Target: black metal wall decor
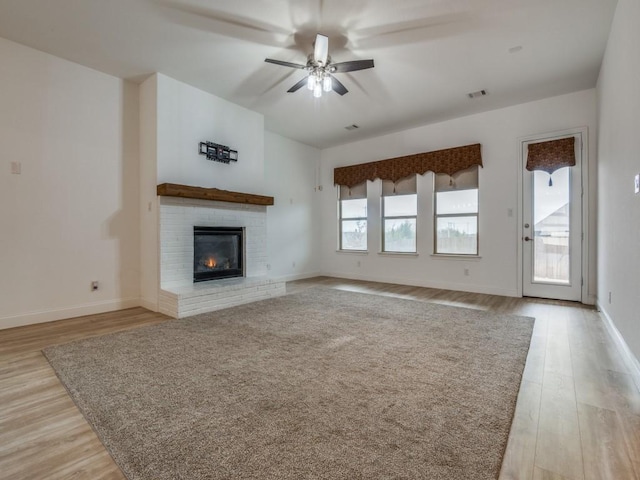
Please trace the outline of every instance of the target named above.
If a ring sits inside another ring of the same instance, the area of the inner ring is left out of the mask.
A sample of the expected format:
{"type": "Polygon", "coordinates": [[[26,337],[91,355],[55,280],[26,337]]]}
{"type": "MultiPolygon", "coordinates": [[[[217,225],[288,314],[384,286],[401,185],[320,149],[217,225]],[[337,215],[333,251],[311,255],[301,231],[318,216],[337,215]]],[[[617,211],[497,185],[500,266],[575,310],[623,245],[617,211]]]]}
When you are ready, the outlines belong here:
{"type": "Polygon", "coordinates": [[[238,152],[229,148],[230,147],[210,142],[199,142],[199,155],[205,155],[208,160],[215,161],[228,164],[232,161],[238,162],[238,152]]]}

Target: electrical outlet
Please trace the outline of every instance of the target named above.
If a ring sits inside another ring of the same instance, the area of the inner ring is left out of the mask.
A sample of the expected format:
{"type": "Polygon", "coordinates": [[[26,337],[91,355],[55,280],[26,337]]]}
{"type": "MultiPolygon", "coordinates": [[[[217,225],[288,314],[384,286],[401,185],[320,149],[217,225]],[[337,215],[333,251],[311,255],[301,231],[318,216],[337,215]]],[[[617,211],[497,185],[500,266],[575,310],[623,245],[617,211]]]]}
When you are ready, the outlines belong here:
{"type": "Polygon", "coordinates": [[[360,267],[361,266],[361,262],[359,259],[356,263],[357,267],[360,267]]]}
{"type": "Polygon", "coordinates": [[[295,268],[296,267],[296,263],[294,260],[292,263],[292,267],[295,268]]]}
{"type": "Polygon", "coordinates": [[[464,274],[465,276],[469,276],[469,268],[464,268],[464,274]]]}
{"type": "Polygon", "coordinates": [[[267,270],[271,270],[271,264],[266,264],[266,266],[267,270]]]}
{"type": "Polygon", "coordinates": [[[612,302],[612,292],[610,291],[608,295],[608,303],[611,304],[612,302]]]}
{"type": "Polygon", "coordinates": [[[11,174],[21,174],[21,163],[16,161],[12,161],[11,164],[11,174]]]}
{"type": "Polygon", "coordinates": [[[99,285],[98,281],[92,281],[91,284],[91,291],[95,291],[98,290],[99,286],[99,285]]]}

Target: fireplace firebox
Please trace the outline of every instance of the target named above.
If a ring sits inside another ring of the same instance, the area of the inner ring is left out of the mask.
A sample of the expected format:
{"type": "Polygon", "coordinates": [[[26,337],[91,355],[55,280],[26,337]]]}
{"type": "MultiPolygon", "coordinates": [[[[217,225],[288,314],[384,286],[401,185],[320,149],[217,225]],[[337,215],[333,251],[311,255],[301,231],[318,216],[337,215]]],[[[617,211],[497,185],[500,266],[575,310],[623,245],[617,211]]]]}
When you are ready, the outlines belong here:
{"type": "Polygon", "coordinates": [[[234,227],[214,227],[194,226],[194,270],[193,281],[198,282],[226,278],[244,276],[244,228],[234,227]]]}

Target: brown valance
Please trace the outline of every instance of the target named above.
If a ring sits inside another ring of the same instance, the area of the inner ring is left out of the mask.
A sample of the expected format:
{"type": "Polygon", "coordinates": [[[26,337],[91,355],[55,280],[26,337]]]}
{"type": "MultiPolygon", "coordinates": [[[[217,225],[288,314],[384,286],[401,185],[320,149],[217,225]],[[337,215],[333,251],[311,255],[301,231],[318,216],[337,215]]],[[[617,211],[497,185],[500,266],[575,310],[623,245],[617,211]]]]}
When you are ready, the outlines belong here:
{"type": "Polygon", "coordinates": [[[573,166],[576,164],[574,144],[575,146],[575,137],[572,137],[537,143],[528,144],[528,151],[526,168],[528,171],[541,170],[551,174],[558,169],[569,166],[573,166]]]}
{"type": "Polygon", "coordinates": [[[372,181],[378,178],[395,182],[403,178],[416,174],[423,174],[429,171],[451,175],[476,165],[482,166],[481,149],[481,144],[474,144],[465,146],[411,155],[350,166],[334,168],[334,184],[352,187],[368,180],[372,181]]]}

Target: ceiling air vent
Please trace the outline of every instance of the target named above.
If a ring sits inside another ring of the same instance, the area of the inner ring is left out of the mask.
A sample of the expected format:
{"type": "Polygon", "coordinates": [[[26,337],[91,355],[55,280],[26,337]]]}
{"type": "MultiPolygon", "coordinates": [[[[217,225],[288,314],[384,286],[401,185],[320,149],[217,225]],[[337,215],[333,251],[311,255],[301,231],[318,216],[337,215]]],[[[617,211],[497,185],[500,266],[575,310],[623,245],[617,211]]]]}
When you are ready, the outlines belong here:
{"type": "Polygon", "coordinates": [[[359,126],[355,124],[350,125],[345,127],[343,127],[347,130],[351,131],[359,128],[359,126]]]}
{"type": "Polygon", "coordinates": [[[486,96],[487,94],[486,90],[482,89],[484,90],[475,91],[477,92],[468,93],[468,97],[473,99],[474,98],[483,97],[481,96],[486,96]]]}

